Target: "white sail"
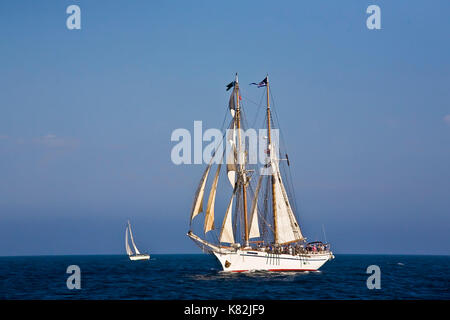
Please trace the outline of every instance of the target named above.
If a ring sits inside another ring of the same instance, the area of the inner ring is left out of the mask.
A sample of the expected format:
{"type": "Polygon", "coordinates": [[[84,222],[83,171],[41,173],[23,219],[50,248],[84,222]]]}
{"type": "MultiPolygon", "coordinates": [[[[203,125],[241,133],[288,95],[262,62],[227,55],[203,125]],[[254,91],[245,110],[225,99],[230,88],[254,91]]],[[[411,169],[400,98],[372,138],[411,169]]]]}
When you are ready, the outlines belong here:
{"type": "Polygon", "coordinates": [[[191,216],[191,221],[197,215],[201,212],[203,211],[203,204],[204,192],[207,179],[211,166],[212,162],[212,158],[211,161],[207,167],[203,175],[198,188],[192,209],[191,216]]]}
{"type": "Polygon", "coordinates": [[[258,207],[257,209],[258,196],[261,185],[261,183],[263,176],[261,175],[258,180],[257,188],[256,188],[253,200],[251,211],[251,216],[249,234],[249,238],[256,238],[260,237],[259,225],[258,218],[258,207]]]}
{"type": "Polygon", "coordinates": [[[300,229],[290,205],[282,180],[278,165],[278,160],[276,157],[272,146],[270,146],[271,162],[273,173],[276,208],[276,222],[277,228],[276,232],[277,238],[277,243],[285,243],[304,239],[300,230],[300,229]]]}
{"type": "Polygon", "coordinates": [[[221,242],[230,243],[234,243],[234,239],[232,221],[232,207],[234,196],[235,196],[235,192],[233,192],[233,194],[230,200],[225,216],[223,221],[222,228],[219,240],[221,242]]]}
{"type": "Polygon", "coordinates": [[[133,254],[133,253],[131,249],[128,242],[128,225],[126,228],[125,239],[125,244],[127,256],[128,254],[129,256],[133,254]]]}
{"type": "Polygon", "coordinates": [[[132,243],[134,249],[136,254],[140,254],[140,253],[135,244],[134,239],[131,228],[131,226],[129,223],[129,230],[132,243]]]}
{"type": "Polygon", "coordinates": [[[227,138],[229,149],[227,153],[227,176],[232,187],[234,188],[236,183],[236,173],[237,169],[236,162],[236,133],[235,124],[233,120],[233,123],[227,134],[227,138]]]}
{"type": "Polygon", "coordinates": [[[234,118],[236,110],[236,100],[235,93],[236,91],[234,86],[229,100],[229,109],[232,116],[234,118]]]}
{"type": "Polygon", "coordinates": [[[219,164],[216,173],[213,184],[212,185],[210,194],[208,199],[207,208],[205,216],[204,231],[206,233],[214,229],[214,215],[215,199],[218,181],[220,171],[221,167],[221,164],[219,164]]]}

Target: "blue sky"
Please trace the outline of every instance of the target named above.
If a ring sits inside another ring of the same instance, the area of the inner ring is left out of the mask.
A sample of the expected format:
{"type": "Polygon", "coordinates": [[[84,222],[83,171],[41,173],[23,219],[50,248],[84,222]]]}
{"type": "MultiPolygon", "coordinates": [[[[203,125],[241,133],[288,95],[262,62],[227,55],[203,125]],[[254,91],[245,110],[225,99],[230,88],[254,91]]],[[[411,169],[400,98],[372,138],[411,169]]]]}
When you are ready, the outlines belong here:
{"type": "MultiPolygon", "coordinates": [[[[200,253],[186,236],[192,198],[203,168],[199,165],[175,166],[170,159],[172,131],[177,128],[193,129],[193,120],[202,120],[205,127],[217,128],[221,126],[228,95],[223,88],[238,71],[242,83],[260,81],[269,72],[277,111],[289,152],[303,231],[309,239],[322,239],[322,223],[336,253],[363,253],[450,254],[450,52],[449,1],[281,1],[88,1],[6,1],[0,4],[0,255],[124,253],[124,226],[128,218],[132,221],[138,246],[155,253],[200,253]],[[65,9],[73,3],[81,7],[82,30],[67,30],[65,9]],[[365,10],[372,3],[381,7],[381,30],[367,30],[365,10]]],[[[259,102],[261,91],[243,87],[249,98],[259,102]]],[[[256,108],[249,103],[247,113],[255,113],[256,108]]]]}

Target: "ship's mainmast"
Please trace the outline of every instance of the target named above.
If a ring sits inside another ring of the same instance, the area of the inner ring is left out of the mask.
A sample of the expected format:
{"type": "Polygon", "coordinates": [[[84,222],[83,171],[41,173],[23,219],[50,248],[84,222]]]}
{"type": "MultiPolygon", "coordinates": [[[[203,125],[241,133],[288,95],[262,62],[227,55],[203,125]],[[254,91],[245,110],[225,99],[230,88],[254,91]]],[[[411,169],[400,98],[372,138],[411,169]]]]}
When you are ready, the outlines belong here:
{"type": "MultiPolygon", "coordinates": [[[[273,151],[274,152],[272,144],[271,137],[271,113],[270,109],[269,80],[268,75],[266,76],[267,106],[267,117],[268,139],[268,151],[270,156],[271,162],[273,158],[270,153],[273,151]]],[[[273,171],[273,167],[271,164],[272,174],[271,178],[272,192],[272,205],[274,225],[274,243],[278,243],[277,230],[277,212],[276,208],[275,185],[275,176],[273,171]]]]}
{"type": "Polygon", "coordinates": [[[240,179],[238,179],[242,185],[243,198],[244,214],[244,228],[245,246],[248,246],[249,241],[247,205],[247,194],[246,189],[247,179],[245,169],[245,144],[242,151],[241,138],[241,124],[240,103],[240,99],[238,77],[236,73],[235,83],[236,97],[236,119],[238,135],[238,146],[239,144],[238,153],[238,162],[240,170],[239,169],[240,175],[240,179]]]}

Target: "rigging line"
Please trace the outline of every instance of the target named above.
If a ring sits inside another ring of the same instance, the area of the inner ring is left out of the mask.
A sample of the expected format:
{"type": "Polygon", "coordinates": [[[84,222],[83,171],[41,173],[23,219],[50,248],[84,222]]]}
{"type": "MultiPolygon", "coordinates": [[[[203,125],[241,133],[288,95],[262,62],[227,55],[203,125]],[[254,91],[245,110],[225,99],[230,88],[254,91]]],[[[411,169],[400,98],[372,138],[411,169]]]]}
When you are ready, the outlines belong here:
{"type": "MultiPolygon", "coordinates": [[[[244,131],[249,128],[248,125],[246,114],[244,113],[242,109],[241,108],[240,114],[241,120],[241,124],[243,123],[241,130],[245,130],[244,131]]],[[[247,152],[246,157],[247,159],[249,150],[249,145],[250,141],[246,139],[245,138],[243,142],[241,142],[244,146],[244,150],[247,152]]],[[[247,163],[246,162],[246,167],[252,167],[253,164],[247,163]]]]}
{"type": "Polygon", "coordinates": [[[257,106],[256,114],[255,118],[253,122],[253,126],[251,127],[255,127],[260,111],[261,110],[263,106],[262,105],[262,101],[264,97],[264,91],[261,95],[260,101],[259,104],[250,99],[246,97],[241,97],[245,100],[257,106]]]}
{"type": "MultiPolygon", "coordinates": [[[[283,133],[281,130],[281,124],[278,117],[276,105],[273,95],[273,89],[271,85],[271,89],[269,93],[272,101],[272,105],[271,110],[273,110],[275,114],[276,122],[278,125],[278,127],[280,134],[281,141],[283,145],[283,149],[286,150],[288,150],[287,149],[283,133]]],[[[272,123],[273,121],[275,125],[275,119],[272,118],[274,117],[271,117],[272,123]]]]}
{"type": "MultiPolygon", "coordinates": [[[[222,152],[222,158],[221,162],[222,164],[224,157],[225,159],[226,149],[226,148],[224,148],[222,152]]],[[[212,233],[214,238],[215,238],[218,242],[219,238],[216,232],[214,232],[212,233]]],[[[222,140],[221,143],[223,143],[226,133],[225,132],[222,136],[222,140]]],[[[218,227],[217,229],[216,224],[214,224],[214,229],[212,230],[218,230],[218,227]]]]}
{"type": "MultiPolygon", "coordinates": [[[[245,109],[245,105],[241,102],[240,106],[240,110],[241,122],[245,123],[244,124],[242,129],[249,128],[247,119],[245,109]]],[[[243,91],[240,91],[240,97],[242,97],[241,92],[243,91]]],[[[245,98],[245,99],[250,101],[249,99],[245,98]]]]}
{"type": "Polygon", "coordinates": [[[322,224],[322,229],[325,243],[327,243],[327,238],[326,237],[324,224],[322,224]]]}
{"type": "MultiPolygon", "coordinates": [[[[213,240],[219,241],[219,236],[218,238],[217,232],[212,232],[213,235],[211,236],[215,239],[213,240]]],[[[223,163],[223,159],[225,158],[226,151],[225,147],[222,152],[222,157],[220,163],[223,163]]],[[[217,230],[216,225],[213,221],[213,227],[215,227],[211,230],[209,231],[215,230],[213,231],[217,230]]],[[[223,134],[221,144],[224,140],[224,138],[226,134],[227,133],[223,134]]],[[[219,176],[220,174],[221,169],[219,172],[219,176]]],[[[208,233],[205,233],[205,237],[207,234],[208,233]]],[[[214,216],[213,214],[213,218],[214,220],[214,216]]],[[[206,212],[205,213],[206,215],[206,212]]]]}
{"type": "MultiPolygon", "coordinates": [[[[260,208],[257,208],[257,213],[259,218],[261,218],[261,219],[266,226],[273,232],[274,232],[274,229],[272,227],[262,214],[260,214],[261,210],[260,208]]],[[[259,193],[258,196],[258,200],[260,196],[260,195],[259,193]]],[[[261,238],[263,237],[261,236],[260,236],[261,238]]],[[[269,180],[268,178],[267,180],[269,180]]]]}
{"type": "Polygon", "coordinates": [[[243,199],[242,186],[241,186],[239,195],[238,199],[239,197],[238,203],[237,201],[238,208],[236,211],[237,215],[238,213],[239,220],[239,224],[238,228],[239,232],[239,242],[243,242],[242,241],[244,237],[244,233],[245,231],[243,227],[244,225],[244,216],[243,203],[243,199]]]}
{"type": "MultiPolygon", "coordinates": [[[[220,243],[219,234],[218,236],[217,232],[213,232],[211,233],[210,233],[216,242],[220,243]]],[[[224,149],[223,147],[222,160],[222,162],[225,157],[226,151],[226,145],[224,149]]],[[[221,144],[222,143],[225,139],[227,132],[225,131],[222,136],[221,144]]],[[[229,123],[228,127],[229,129],[234,121],[234,118],[232,118],[229,123]]],[[[221,227],[216,227],[216,225],[215,225],[213,231],[221,230],[221,227]]],[[[222,132],[224,127],[222,124],[222,132]]],[[[226,172],[226,170],[223,171],[226,172]]],[[[225,118],[224,121],[225,123],[225,118]]]]}
{"type": "MultiPolygon", "coordinates": [[[[267,224],[268,228],[273,232],[274,231],[272,227],[270,226],[268,222],[265,218],[261,213],[262,210],[259,206],[257,209],[257,214],[260,219],[266,224],[267,224]]],[[[256,190],[253,190],[253,186],[249,185],[249,189],[247,190],[250,190],[251,197],[253,200],[256,190]]],[[[261,196],[262,192],[260,191],[256,200],[258,203],[261,196]]],[[[263,237],[261,236],[260,236],[261,238],[263,237]]],[[[261,183],[262,185],[262,182],[261,183]]],[[[252,205],[253,207],[253,204],[252,205]]]]}
{"type": "MultiPolygon", "coordinates": [[[[240,196],[240,187],[238,184],[235,200],[236,200],[235,209],[233,213],[233,217],[232,221],[233,233],[235,237],[237,233],[237,229],[238,205],[240,196]]],[[[236,243],[236,238],[234,240],[236,243]]]]}
{"type": "MultiPolygon", "coordinates": [[[[259,207],[256,208],[256,213],[258,217],[258,228],[259,226],[259,221],[262,221],[263,225],[270,229],[273,233],[274,229],[270,226],[269,222],[265,219],[263,213],[265,212],[259,207]]],[[[261,232],[259,237],[258,238],[264,239],[264,234],[261,232]]],[[[260,196],[260,193],[256,201],[258,202],[258,200],[260,196]]],[[[253,216],[253,211],[252,213],[252,218],[253,216]]],[[[253,207],[253,204],[252,205],[253,207]]]]}
{"type": "Polygon", "coordinates": [[[227,117],[227,115],[230,111],[229,110],[229,106],[227,106],[226,109],[224,117],[221,128],[221,132],[224,128],[225,121],[227,117]]]}
{"type": "MultiPolygon", "coordinates": [[[[287,185],[286,196],[293,200],[294,208],[294,213],[296,210],[296,203],[295,194],[293,188],[290,188],[290,182],[292,182],[288,178],[285,173],[286,169],[286,164],[282,161],[282,151],[286,150],[285,141],[283,133],[280,127],[280,123],[275,102],[273,96],[272,90],[270,90],[270,95],[272,102],[272,106],[271,110],[273,110],[272,115],[275,114],[275,116],[270,117],[270,121],[273,125],[273,127],[278,129],[279,136],[277,137],[282,141],[276,146],[278,149],[278,155],[279,157],[277,163],[279,170],[280,177],[288,183],[287,185]]],[[[288,172],[290,172],[290,168],[288,168],[288,172]]],[[[298,217],[296,216],[296,220],[298,221],[298,217]]],[[[291,204],[288,205],[292,208],[291,204]]],[[[274,225],[276,222],[274,220],[274,225]]],[[[265,92],[268,93],[268,91],[265,92]]],[[[271,200],[274,201],[274,199],[271,200]]],[[[294,215],[295,217],[295,212],[294,215]]],[[[275,234],[274,237],[275,239],[275,234]]]]}
{"type": "MultiPolygon", "coordinates": [[[[211,161],[216,157],[216,153],[223,143],[225,139],[226,133],[226,131],[225,131],[222,136],[220,142],[214,149],[213,154],[211,160],[211,161]]],[[[222,160],[219,162],[223,162],[224,155],[226,151],[226,145],[223,149],[222,156],[222,160]]],[[[223,127],[222,125],[222,130],[220,131],[223,131],[223,127]]],[[[231,126],[231,123],[230,124],[231,126]]]]}
{"type": "MultiPolygon", "coordinates": [[[[257,211],[258,217],[261,218],[264,223],[264,225],[266,225],[268,229],[269,227],[270,231],[274,232],[274,230],[267,220],[260,214],[260,210],[258,207],[257,211]]],[[[261,236],[260,236],[261,238],[263,237],[261,236]]]]}
{"type": "Polygon", "coordinates": [[[242,125],[241,129],[245,130],[245,128],[249,128],[248,125],[246,114],[243,109],[240,110],[241,124],[243,123],[243,127],[242,125]]]}
{"type": "Polygon", "coordinates": [[[264,108],[263,107],[262,103],[265,93],[264,95],[264,90],[261,95],[260,101],[259,105],[257,109],[257,113],[255,117],[254,123],[253,124],[253,128],[256,124],[256,122],[258,118],[260,110],[264,108]]]}
{"type": "MultiPolygon", "coordinates": [[[[225,139],[226,134],[226,130],[223,134],[220,142],[216,148],[214,148],[213,154],[210,161],[212,162],[215,157],[216,157],[216,153],[220,147],[223,143],[225,139]]],[[[221,162],[223,162],[226,150],[226,147],[224,147],[222,153],[222,158],[221,162]]],[[[222,130],[223,132],[224,125],[226,118],[226,113],[223,121],[222,128],[221,132],[222,130]]],[[[192,219],[190,222],[190,226],[192,226],[192,219]]],[[[232,119],[229,126],[231,126],[231,122],[235,119],[232,119]]],[[[215,236],[217,239],[218,240],[217,234],[215,234],[215,236]]],[[[216,228],[213,229],[216,230],[216,228]]]]}
{"type": "Polygon", "coordinates": [[[225,130],[224,129],[225,123],[227,116],[227,115],[229,111],[229,107],[227,107],[225,112],[221,127],[221,131],[225,130]]]}
{"type": "MultiPolygon", "coordinates": [[[[292,174],[290,167],[289,165],[287,169],[289,175],[289,179],[287,179],[289,188],[292,188],[291,195],[294,201],[294,208],[297,213],[298,207],[298,205],[296,195],[294,190],[292,174]]],[[[286,144],[282,130],[279,130],[280,134],[281,142],[282,142],[284,151],[287,153],[287,148],[286,144]]],[[[278,128],[280,129],[280,123],[276,109],[277,108],[274,108],[275,117],[278,124],[278,128]]],[[[274,106],[276,105],[272,92],[273,92],[273,89],[271,85],[271,87],[270,94],[272,102],[274,106]]],[[[298,213],[297,215],[297,221],[298,219],[298,213]]]]}
{"type": "MultiPolygon", "coordinates": [[[[222,128],[221,130],[223,133],[220,143],[217,147],[217,148],[214,149],[214,156],[215,158],[215,154],[218,149],[224,141],[226,136],[227,132],[223,130],[224,126],[222,124],[222,128]]],[[[230,128],[232,123],[233,123],[234,119],[231,119],[230,124],[229,122],[228,128],[230,128]]],[[[224,158],[224,154],[226,151],[226,145],[223,150],[222,158],[223,156],[224,158]]],[[[222,160],[223,162],[223,159],[222,160]]]]}
{"type": "Polygon", "coordinates": [[[268,232],[269,224],[267,221],[270,221],[266,218],[269,216],[271,217],[271,216],[269,212],[269,198],[271,193],[270,190],[269,192],[271,183],[270,182],[271,179],[267,178],[270,176],[267,176],[265,190],[264,188],[263,208],[264,220],[268,223],[263,224],[263,239],[268,242],[270,242],[270,236],[268,232]]]}
{"type": "Polygon", "coordinates": [[[261,105],[252,100],[247,97],[242,96],[241,95],[242,99],[246,100],[251,103],[257,106],[258,107],[261,105]]]}
{"type": "Polygon", "coordinates": [[[241,128],[241,129],[245,130],[249,128],[249,124],[247,120],[247,115],[244,109],[245,108],[241,108],[240,110],[241,124],[243,124],[241,128]]]}
{"type": "MultiPolygon", "coordinates": [[[[284,139],[283,131],[281,129],[281,125],[277,112],[277,107],[273,108],[275,114],[276,122],[277,122],[280,134],[281,141],[283,145],[283,149],[287,152],[287,148],[286,139],[284,139]]],[[[271,86],[270,97],[271,95],[272,105],[275,106],[276,106],[276,104],[272,93],[273,91],[272,87],[271,86]]],[[[271,120],[274,121],[274,119],[271,120]]]]}

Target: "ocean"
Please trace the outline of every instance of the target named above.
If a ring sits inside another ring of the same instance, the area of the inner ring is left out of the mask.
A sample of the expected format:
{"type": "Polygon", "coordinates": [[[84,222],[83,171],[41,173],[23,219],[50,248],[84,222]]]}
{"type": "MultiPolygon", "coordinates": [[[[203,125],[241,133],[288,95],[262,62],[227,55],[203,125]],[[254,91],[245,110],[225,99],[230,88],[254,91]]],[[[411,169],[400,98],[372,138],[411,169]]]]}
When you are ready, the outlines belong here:
{"type": "Polygon", "coordinates": [[[173,300],[183,300],[212,299],[216,300],[243,299],[286,300],[335,299],[429,299],[450,300],[450,256],[367,255],[343,255],[337,254],[335,259],[326,263],[319,272],[290,273],[286,272],[273,273],[259,272],[238,273],[230,274],[221,272],[218,264],[213,256],[204,254],[181,255],[160,255],[154,254],[149,261],[130,261],[126,255],[45,256],[21,257],[0,257],[0,299],[39,299],[74,299],[103,300],[116,299],[173,300]],[[370,274],[366,273],[367,267],[375,264],[381,269],[380,289],[368,289],[366,282],[370,274]],[[69,265],[77,265],[80,269],[81,288],[69,290],[65,282],[72,275],[65,272],[69,265]]]}

